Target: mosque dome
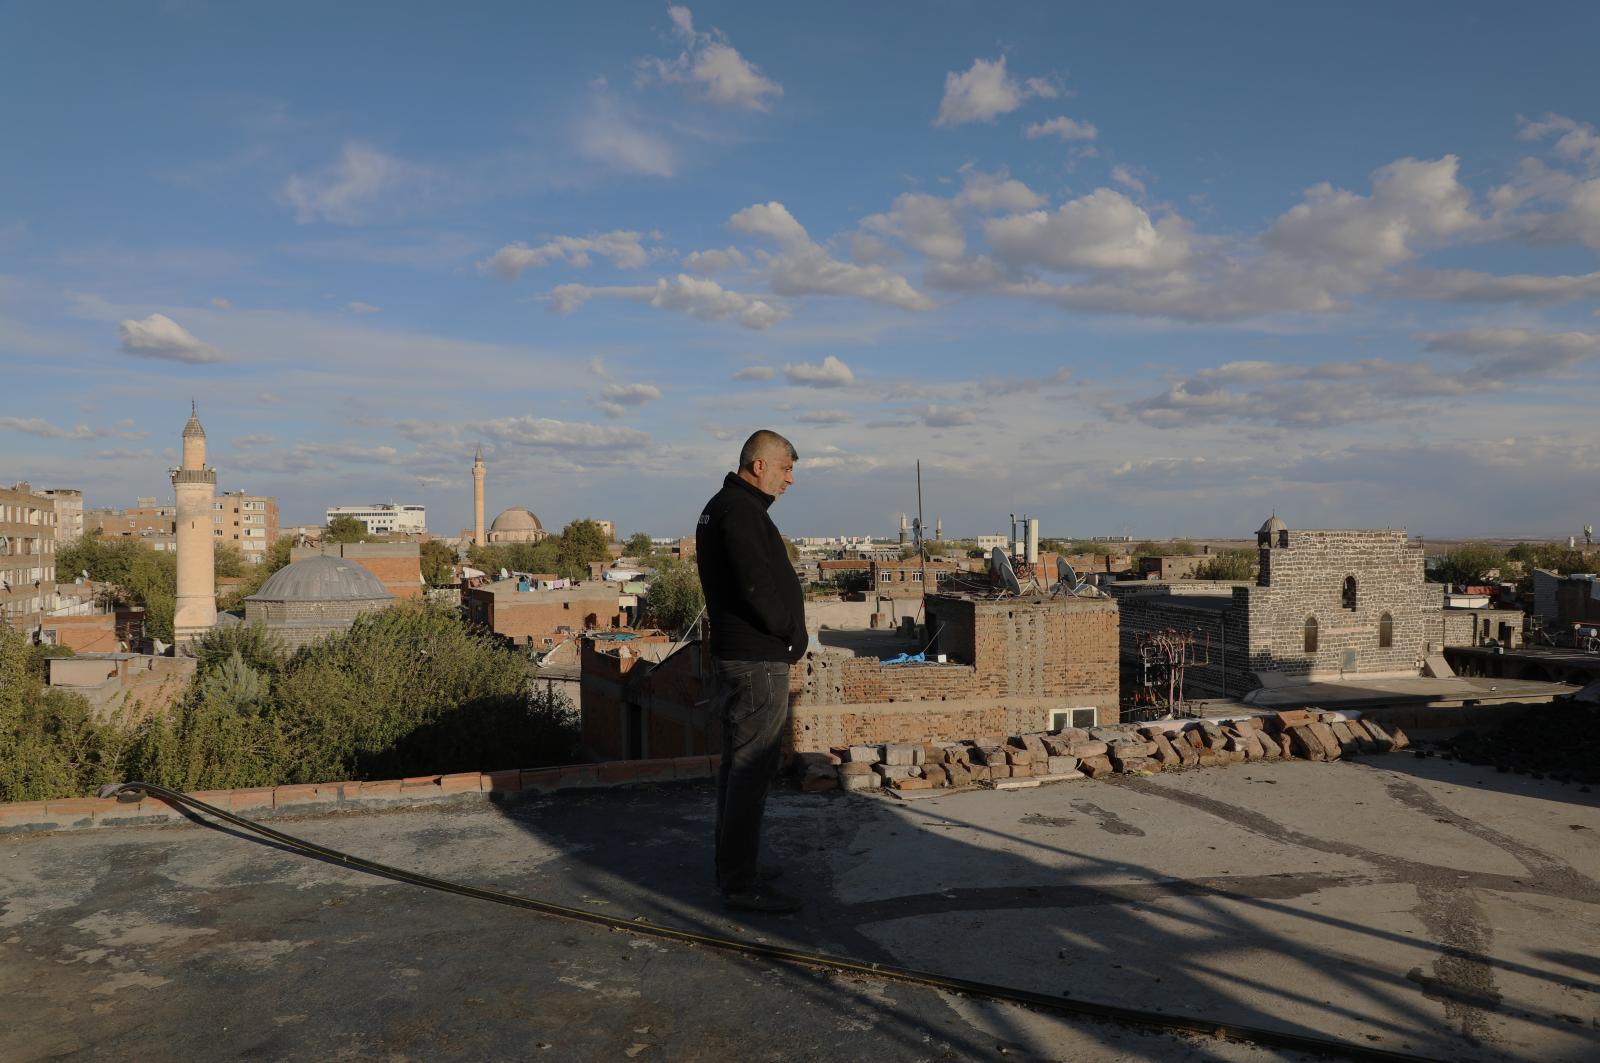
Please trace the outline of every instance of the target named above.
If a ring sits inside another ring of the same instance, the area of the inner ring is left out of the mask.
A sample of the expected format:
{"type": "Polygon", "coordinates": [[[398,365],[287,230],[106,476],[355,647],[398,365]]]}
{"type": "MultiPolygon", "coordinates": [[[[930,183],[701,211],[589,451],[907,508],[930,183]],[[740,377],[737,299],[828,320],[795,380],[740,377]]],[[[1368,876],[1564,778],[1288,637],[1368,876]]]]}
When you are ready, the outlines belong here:
{"type": "Polygon", "coordinates": [[[535,514],[523,507],[512,507],[503,511],[494,519],[490,530],[496,532],[530,532],[543,531],[543,526],[535,514]]]}
{"type": "Polygon", "coordinates": [[[246,600],[265,602],[323,602],[384,600],[392,597],[377,576],[363,566],[340,557],[323,555],[306,558],[286,566],[269,577],[257,593],[246,600]]]}

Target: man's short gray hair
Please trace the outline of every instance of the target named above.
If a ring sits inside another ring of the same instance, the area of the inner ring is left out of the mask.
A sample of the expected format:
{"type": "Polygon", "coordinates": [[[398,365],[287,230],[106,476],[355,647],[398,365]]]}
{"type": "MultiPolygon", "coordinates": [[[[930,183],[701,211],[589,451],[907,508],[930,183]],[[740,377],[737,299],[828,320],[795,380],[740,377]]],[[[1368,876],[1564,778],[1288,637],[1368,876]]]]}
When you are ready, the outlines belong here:
{"type": "Polygon", "coordinates": [[[743,469],[750,468],[756,459],[765,457],[770,450],[779,449],[785,451],[790,460],[798,460],[797,450],[788,439],[777,433],[770,430],[762,429],[751,434],[742,446],[739,459],[739,468],[743,469]]]}

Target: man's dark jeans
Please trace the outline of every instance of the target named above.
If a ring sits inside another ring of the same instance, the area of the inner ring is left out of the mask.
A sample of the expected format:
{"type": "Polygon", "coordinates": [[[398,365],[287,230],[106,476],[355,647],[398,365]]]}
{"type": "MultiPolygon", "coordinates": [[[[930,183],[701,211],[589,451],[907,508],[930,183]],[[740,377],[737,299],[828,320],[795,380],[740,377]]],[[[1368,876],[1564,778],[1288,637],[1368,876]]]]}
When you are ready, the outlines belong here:
{"type": "Polygon", "coordinates": [[[780,765],[782,736],[789,712],[789,664],[782,662],[718,661],[714,665],[723,731],[722,759],[718,776],[716,832],[716,869],[718,886],[725,892],[737,892],[755,886],[764,806],[770,784],[780,765]]]}

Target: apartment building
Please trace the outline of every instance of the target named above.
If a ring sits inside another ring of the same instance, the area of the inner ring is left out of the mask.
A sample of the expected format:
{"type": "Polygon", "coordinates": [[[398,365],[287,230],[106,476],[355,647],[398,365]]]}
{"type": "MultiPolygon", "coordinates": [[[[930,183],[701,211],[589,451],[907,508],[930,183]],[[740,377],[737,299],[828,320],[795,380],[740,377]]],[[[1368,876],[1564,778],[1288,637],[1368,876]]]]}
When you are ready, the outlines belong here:
{"type": "Polygon", "coordinates": [[[22,481],[8,488],[0,488],[0,615],[17,629],[34,629],[47,611],[54,607],[56,596],[55,550],[56,546],[56,515],[53,499],[34,492],[29,483],[22,481]]]}

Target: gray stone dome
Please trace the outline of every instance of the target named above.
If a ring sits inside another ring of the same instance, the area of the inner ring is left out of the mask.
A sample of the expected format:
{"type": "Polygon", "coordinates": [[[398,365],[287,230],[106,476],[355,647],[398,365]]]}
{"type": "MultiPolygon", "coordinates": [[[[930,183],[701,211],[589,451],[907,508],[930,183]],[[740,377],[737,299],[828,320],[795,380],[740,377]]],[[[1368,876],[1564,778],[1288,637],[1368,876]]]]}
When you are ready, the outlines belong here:
{"type": "Polygon", "coordinates": [[[392,597],[375,574],[357,563],[338,557],[323,555],[303,559],[286,566],[269,577],[257,593],[245,601],[276,602],[317,602],[386,600],[392,597]]]}
{"type": "Polygon", "coordinates": [[[542,531],[543,527],[537,516],[524,507],[511,507],[500,513],[493,521],[490,530],[497,532],[511,532],[542,531]]]}
{"type": "Polygon", "coordinates": [[[1263,534],[1275,534],[1289,530],[1284,521],[1274,513],[1261,527],[1258,531],[1258,535],[1263,534]]]}

